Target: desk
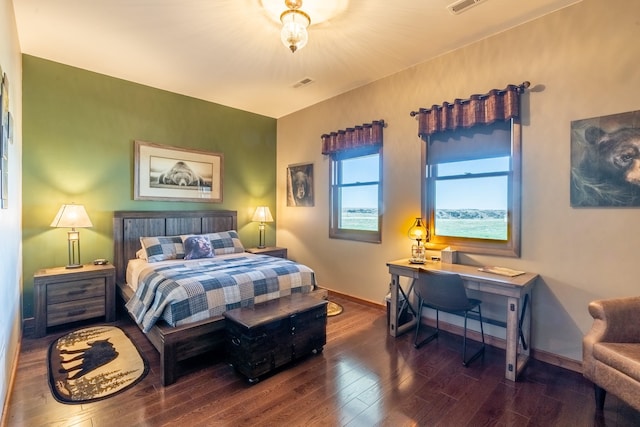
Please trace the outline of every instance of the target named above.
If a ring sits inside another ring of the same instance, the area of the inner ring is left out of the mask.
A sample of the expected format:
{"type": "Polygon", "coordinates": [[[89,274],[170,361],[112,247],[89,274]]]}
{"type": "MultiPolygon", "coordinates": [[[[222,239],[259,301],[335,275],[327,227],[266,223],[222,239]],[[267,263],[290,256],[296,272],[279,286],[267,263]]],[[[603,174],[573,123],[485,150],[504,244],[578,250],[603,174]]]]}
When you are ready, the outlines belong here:
{"type": "Polygon", "coordinates": [[[456,273],[460,275],[465,283],[465,288],[483,293],[498,295],[506,297],[506,352],[505,377],[513,382],[525,366],[529,358],[531,343],[530,331],[531,327],[531,310],[527,307],[531,302],[531,290],[536,282],[538,274],[528,273],[514,277],[509,277],[478,271],[479,267],[457,264],[449,264],[438,262],[428,262],[424,264],[412,264],[406,259],[386,263],[391,277],[391,291],[389,333],[395,337],[415,327],[417,318],[403,325],[398,325],[398,308],[399,297],[401,293],[406,296],[407,301],[414,282],[427,270],[456,273]],[[400,276],[412,279],[411,286],[405,294],[399,280],[400,276]]]}

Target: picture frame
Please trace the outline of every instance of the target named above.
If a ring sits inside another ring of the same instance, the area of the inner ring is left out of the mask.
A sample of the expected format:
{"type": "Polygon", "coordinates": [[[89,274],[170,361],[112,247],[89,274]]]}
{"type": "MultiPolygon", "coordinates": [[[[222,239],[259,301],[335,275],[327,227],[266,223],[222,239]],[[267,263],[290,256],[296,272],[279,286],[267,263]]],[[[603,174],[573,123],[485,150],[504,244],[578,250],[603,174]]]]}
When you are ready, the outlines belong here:
{"type": "Polygon", "coordinates": [[[136,140],[134,144],[134,200],[152,200],[221,203],[223,199],[223,154],[179,147],[164,145],[136,140]]]}
{"type": "Polygon", "coordinates": [[[570,202],[572,207],[640,207],[640,173],[638,166],[640,158],[640,110],[586,119],[571,121],[571,159],[570,202]]]}
{"type": "Polygon", "coordinates": [[[314,193],[313,189],[314,173],[314,167],[313,163],[302,163],[298,164],[289,165],[287,169],[287,206],[294,207],[314,207],[314,193]]]}

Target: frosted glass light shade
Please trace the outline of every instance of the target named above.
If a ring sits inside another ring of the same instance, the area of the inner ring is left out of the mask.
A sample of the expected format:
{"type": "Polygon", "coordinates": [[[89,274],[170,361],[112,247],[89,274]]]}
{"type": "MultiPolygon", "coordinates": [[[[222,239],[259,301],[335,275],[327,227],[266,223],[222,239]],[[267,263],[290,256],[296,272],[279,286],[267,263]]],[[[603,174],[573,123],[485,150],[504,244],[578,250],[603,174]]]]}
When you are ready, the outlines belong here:
{"type": "Polygon", "coordinates": [[[416,218],[413,224],[408,232],[408,236],[411,240],[415,240],[419,242],[423,240],[426,240],[428,236],[428,232],[421,218],[416,218]]]}
{"type": "Polygon", "coordinates": [[[305,12],[295,9],[290,9],[283,12],[280,18],[283,25],[281,32],[281,39],[283,44],[290,49],[292,53],[306,46],[308,39],[308,35],[307,28],[310,24],[310,17],[305,12]]]}

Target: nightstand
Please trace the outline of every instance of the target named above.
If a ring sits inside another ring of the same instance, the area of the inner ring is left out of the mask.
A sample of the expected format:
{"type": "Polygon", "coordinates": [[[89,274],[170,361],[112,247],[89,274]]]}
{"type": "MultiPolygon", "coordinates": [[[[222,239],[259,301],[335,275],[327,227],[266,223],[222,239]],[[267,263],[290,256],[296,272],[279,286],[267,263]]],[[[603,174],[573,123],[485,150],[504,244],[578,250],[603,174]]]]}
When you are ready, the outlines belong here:
{"type": "Polygon", "coordinates": [[[287,259],[287,248],[277,247],[271,247],[259,248],[255,247],[246,249],[246,253],[247,252],[255,254],[260,254],[283,258],[287,259]]]}
{"type": "Polygon", "coordinates": [[[104,316],[107,322],[115,321],[115,269],[113,265],[98,265],[88,264],[79,269],[67,269],[63,267],[50,268],[38,270],[34,275],[34,301],[35,337],[41,337],[46,335],[46,328],[86,319],[104,316]]]}

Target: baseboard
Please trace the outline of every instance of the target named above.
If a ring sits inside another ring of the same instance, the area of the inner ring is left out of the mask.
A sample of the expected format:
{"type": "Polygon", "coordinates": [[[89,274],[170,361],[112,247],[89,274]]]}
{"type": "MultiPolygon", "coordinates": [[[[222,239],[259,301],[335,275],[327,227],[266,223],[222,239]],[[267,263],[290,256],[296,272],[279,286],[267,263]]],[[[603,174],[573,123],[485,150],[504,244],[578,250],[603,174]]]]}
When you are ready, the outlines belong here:
{"type": "Polygon", "coordinates": [[[351,296],[351,295],[344,294],[333,290],[327,289],[330,299],[332,295],[357,303],[381,310],[382,311],[386,311],[385,305],[371,301],[351,296]]]}
{"type": "MultiPolygon", "coordinates": [[[[530,355],[531,358],[537,360],[575,372],[582,373],[582,362],[571,359],[545,351],[531,348],[530,355]]],[[[386,310],[385,305],[366,300],[332,290],[328,290],[329,296],[334,295],[354,302],[383,310],[386,310]]],[[[462,336],[464,332],[463,327],[442,321],[440,321],[440,329],[450,333],[462,336]]],[[[506,340],[501,338],[489,335],[485,335],[485,343],[494,347],[506,350],[506,340]]],[[[468,330],[468,337],[477,341],[481,341],[481,335],[478,331],[468,330]]],[[[435,319],[422,317],[423,324],[435,327],[435,319]]]]}
{"type": "Polygon", "coordinates": [[[20,338],[18,343],[17,350],[13,356],[13,361],[11,365],[12,367],[7,386],[7,390],[3,407],[2,414],[0,418],[0,426],[4,427],[9,425],[7,418],[9,402],[13,394],[13,390],[15,382],[15,378],[17,374],[18,365],[18,361],[21,351],[23,334],[20,338]]]}
{"type": "Polygon", "coordinates": [[[531,353],[532,358],[549,364],[567,369],[582,374],[583,370],[581,361],[578,361],[548,352],[532,348],[531,353]]]}

